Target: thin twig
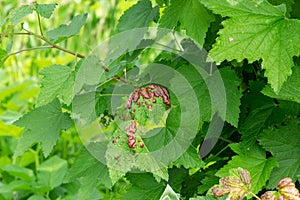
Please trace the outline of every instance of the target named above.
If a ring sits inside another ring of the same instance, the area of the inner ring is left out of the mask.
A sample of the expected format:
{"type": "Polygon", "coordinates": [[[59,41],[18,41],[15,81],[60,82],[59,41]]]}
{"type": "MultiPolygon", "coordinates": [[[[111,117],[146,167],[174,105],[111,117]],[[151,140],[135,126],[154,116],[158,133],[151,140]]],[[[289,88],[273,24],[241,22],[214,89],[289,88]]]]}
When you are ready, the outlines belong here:
{"type": "Polygon", "coordinates": [[[18,54],[22,52],[35,50],[46,49],[52,48],[52,46],[40,46],[42,47],[37,47],[24,49],[14,52],[8,54],[7,57],[18,54]]]}

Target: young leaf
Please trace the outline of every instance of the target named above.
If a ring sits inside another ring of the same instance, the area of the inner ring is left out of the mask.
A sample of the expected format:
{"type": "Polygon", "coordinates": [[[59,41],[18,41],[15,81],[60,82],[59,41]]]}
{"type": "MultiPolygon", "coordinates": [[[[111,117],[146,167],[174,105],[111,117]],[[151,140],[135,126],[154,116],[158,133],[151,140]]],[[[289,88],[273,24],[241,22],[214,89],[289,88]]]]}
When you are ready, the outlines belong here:
{"type": "Polygon", "coordinates": [[[296,44],[300,44],[300,21],[295,19],[286,19],[285,14],[285,6],[281,5],[276,7],[264,0],[260,1],[249,0],[234,1],[220,0],[222,1],[200,0],[203,4],[214,12],[228,18],[223,23],[224,28],[219,32],[219,36],[213,48],[210,52],[211,57],[218,63],[226,59],[230,61],[235,59],[241,61],[246,58],[251,62],[262,59],[262,67],[266,69],[265,76],[268,77],[268,81],[276,93],[280,90],[287,78],[292,72],[291,68],[294,66],[293,57],[300,55],[300,47],[296,44]]]}
{"type": "Polygon", "coordinates": [[[74,96],[74,92],[75,72],[70,67],[61,65],[53,65],[44,69],[40,72],[40,75],[44,76],[41,82],[41,88],[37,103],[37,106],[42,106],[47,104],[52,101],[58,96],[62,96],[62,98],[68,106],[71,102],[74,96]]]}
{"type": "Polygon", "coordinates": [[[9,20],[10,18],[11,23],[14,25],[18,24],[22,19],[23,18],[28,15],[32,13],[33,11],[32,7],[29,5],[24,5],[15,9],[12,12],[11,11],[7,17],[9,20]]]}
{"type": "Polygon", "coordinates": [[[117,26],[117,27],[121,32],[124,31],[136,28],[148,27],[149,23],[154,20],[155,21],[157,21],[159,17],[159,10],[158,6],[152,7],[152,5],[151,1],[147,0],[139,0],[137,3],[127,10],[125,12],[121,17],[117,26]]]}
{"type": "Polygon", "coordinates": [[[126,200],[139,199],[148,200],[159,199],[163,193],[164,190],[166,186],[163,182],[159,183],[155,180],[151,174],[147,173],[148,174],[144,174],[138,173],[140,174],[129,174],[126,176],[132,185],[133,186],[129,189],[127,191],[121,198],[121,200],[126,200]]]}
{"type": "Polygon", "coordinates": [[[244,151],[239,147],[239,143],[232,148],[232,149],[240,155],[238,155],[231,158],[233,159],[227,163],[229,164],[226,165],[215,174],[220,177],[228,176],[229,174],[230,169],[240,167],[250,172],[251,178],[252,192],[257,193],[264,187],[266,182],[270,177],[271,172],[272,170],[277,164],[276,160],[274,158],[270,158],[266,159],[266,154],[265,152],[260,146],[256,145],[244,151]]]}
{"type": "Polygon", "coordinates": [[[283,85],[279,93],[277,94],[271,89],[270,85],[266,86],[263,90],[262,93],[272,98],[280,99],[284,100],[293,101],[299,103],[300,103],[300,67],[296,66],[295,65],[293,72],[293,73],[283,85]]]}
{"type": "Polygon", "coordinates": [[[69,128],[72,122],[70,118],[66,113],[62,113],[61,108],[59,101],[56,99],[45,106],[39,107],[33,110],[26,114],[15,122],[15,125],[24,127],[24,131],[18,142],[14,155],[14,157],[17,157],[24,153],[32,144],[40,142],[45,157],[47,157],[51,151],[57,140],[59,136],[60,130],[69,128]]]}
{"type": "Polygon", "coordinates": [[[38,14],[45,18],[48,18],[48,20],[51,16],[54,10],[57,5],[58,4],[37,4],[36,7],[36,12],[40,13],[38,14]]]}
{"type": "Polygon", "coordinates": [[[197,0],[172,0],[171,5],[164,10],[164,13],[160,20],[159,28],[174,29],[179,21],[182,25],[182,28],[186,29],[186,34],[192,38],[201,46],[203,45],[205,36],[207,31],[210,24],[214,19],[212,15],[208,13],[205,7],[197,0]]]}
{"type": "Polygon", "coordinates": [[[295,119],[288,120],[286,125],[279,126],[278,128],[271,127],[265,130],[261,135],[259,140],[263,147],[272,153],[279,163],[279,167],[275,168],[272,172],[269,182],[269,187],[274,188],[279,181],[281,179],[285,177],[291,177],[295,181],[297,177],[299,180],[300,166],[300,145],[299,147],[300,141],[300,128],[299,124],[300,124],[299,120],[295,119]]]}
{"type": "Polygon", "coordinates": [[[61,25],[57,28],[46,32],[46,37],[55,43],[58,43],[79,33],[80,31],[80,30],[85,23],[87,18],[87,14],[82,14],[74,17],[68,25],[64,24],[61,25]]]}
{"type": "Polygon", "coordinates": [[[53,156],[41,164],[37,169],[37,175],[38,183],[45,186],[49,186],[52,189],[62,184],[64,177],[66,174],[68,168],[67,163],[67,161],[62,159],[57,156],[53,156]]]}

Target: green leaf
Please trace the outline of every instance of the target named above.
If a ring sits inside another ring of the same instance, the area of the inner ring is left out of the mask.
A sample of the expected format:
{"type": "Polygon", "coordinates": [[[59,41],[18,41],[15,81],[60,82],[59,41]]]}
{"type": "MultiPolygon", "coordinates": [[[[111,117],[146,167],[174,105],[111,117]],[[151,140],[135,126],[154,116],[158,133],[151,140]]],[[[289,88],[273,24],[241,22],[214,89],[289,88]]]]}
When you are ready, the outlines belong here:
{"type": "Polygon", "coordinates": [[[0,194],[11,193],[11,194],[16,191],[25,190],[34,190],[31,185],[30,182],[23,180],[15,180],[5,185],[3,183],[0,188],[0,194]]]}
{"type": "Polygon", "coordinates": [[[11,23],[14,25],[18,24],[22,19],[23,18],[28,15],[32,13],[33,11],[32,7],[29,5],[24,5],[15,9],[12,12],[11,11],[7,17],[9,20],[10,18],[11,23]]]}
{"type": "Polygon", "coordinates": [[[2,49],[0,49],[0,66],[2,66],[5,61],[7,57],[7,51],[2,49]]]}
{"type": "MultiPolygon", "coordinates": [[[[84,149],[74,163],[70,170],[69,170],[65,179],[66,182],[70,182],[75,180],[78,179],[81,185],[81,186],[78,192],[78,199],[84,199],[89,198],[95,188],[96,188],[97,184],[101,183],[106,187],[110,188],[112,187],[112,183],[110,179],[107,167],[102,163],[98,160],[85,149],[84,149]]],[[[94,148],[99,150],[103,144],[99,143],[95,143],[90,146],[89,145],[88,149],[94,148]]],[[[102,157],[101,153],[99,153],[98,157],[102,157]]]]}
{"type": "Polygon", "coordinates": [[[295,66],[292,74],[283,85],[281,89],[278,94],[275,93],[270,86],[271,85],[266,86],[262,91],[262,93],[272,98],[280,99],[284,100],[293,101],[299,103],[300,103],[300,67],[296,66],[295,66]]]}
{"type": "Polygon", "coordinates": [[[212,98],[207,84],[209,83],[211,87],[211,90],[219,91],[219,88],[212,88],[217,87],[214,83],[219,82],[215,79],[220,79],[216,71],[213,75],[207,75],[207,77],[203,77],[203,74],[200,75],[194,67],[185,65],[183,65],[176,70],[186,77],[189,81],[194,90],[197,95],[199,108],[200,108],[201,117],[203,121],[210,121],[213,113],[214,114],[219,110],[226,106],[226,116],[220,116],[225,120],[237,128],[241,104],[240,99],[242,95],[238,88],[240,84],[240,80],[237,76],[234,71],[229,68],[223,68],[219,70],[222,78],[222,84],[224,84],[226,95],[227,96],[223,96],[222,92],[219,93],[215,92],[212,100],[212,98]],[[211,101],[214,100],[215,102],[214,106],[212,106],[211,101]],[[220,99],[225,99],[225,97],[227,102],[220,101],[220,99]]]}
{"type": "Polygon", "coordinates": [[[87,18],[87,14],[82,14],[74,17],[68,25],[64,24],[61,25],[57,28],[46,32],[46,37],[55,43],[58,43],[79,33],[80,31],[80,30],[85,23],[87,18]]]}
{"type": "Polygon", "coordinates": [[[67,161],[62,159],[57,156],[53,156],[44,162],[39,166],[37,168],[37,173],[38,183],[45,186],[50,186],[51,188],[52,189],[62,184],[68,168],[67,163],[67,161]]]}
{"type": "Polygon", "coordinates": [[[147,0],[139,0],[137,3],[127,10],[125,12],[121,17],[117,26],[117,27],[121,32],[124,31],[137,28],[148,27],[149,23],[154,20],[155,21],[157,21],[159,17],[159,8],[158,6],[152,7],[152,5],[151,1],[147,0]]]}
{"type": "Polygon", "coordinates": [[[240,62],[246,58],[250,62],[262,59],[262,68],[265,69],[265,76],[268,77],[268,81],[276,93],[280,90],[287,78],[292,72],[291,68],[294,66],[293,57],[300,55],[300,48],[298,44],[300,43],[300,21],[295,19],[286,19],[285,14],[285,6],[281,5],[276,7],[264,0],[260,1],[250,0],[232,1],[222,0],[218,1],[200,0],[203,4],[214,12],[228,18],[223,23],[224,28],[220,30],[219,35],[209,55],[218,63],[226,60],[230,61],[235,59],[240,62]]]}
{"type": "Polygon", "coordinates": [[[203,121],[210,121],[211,117],[211,100],[208,88],[206,83],[205,80],[206,77],[202,77],[199,73],[193,66],[187,65],[181,65],[177,70],[179,73],[185,76],[191,85],[193,89],[197,96],[201,119],[203,121]]]}
{"type": "Polygon", "coordinates": [[[124,177],[127,172],[129,172],[134,169],[137,169],[141,171],[150,172],[155,176],[158,181],[161,179],[168,180],[168,174],[166,166],[164,166],[157,161],[151,154],[146,154],[149,152],[137,154],[137,156],[131,152],[127,151],[127,152],[120,148],[113,145],[109,145],[107,150],[105,156],[108,168],[109,168],[109,173],[113,184],[117,182],[120,178],[124,177]]]}
{"type": "Polygon", "coordinates": [[[246,119],[244,123],[242,123],[239,129],[242,135],[242,143],[244,148],[248,148],[250,147],[256,142],[257,138],[263,129],[268,125],[270,125],[270,119],[272,119],[273,115],[272,115],[274,111],[276,108],[273,104],[266,104],[265,106],[259,107],[251,112],[250,113],[248,117],[246,119]]]}
{"type": "Polygon", "coordinates": [[[259,146],[255,145],[248,149],[244,151],[240,144],[235,144],[230,147],[239,155],[232,157],[231,161],[217,172],[216,175],[220,177],[229,176],[230,169],[239,167],[245,169],[250,172],[251,178],[252,193],[258,193],[265,185],[267,180],[269,180],[270,176],[272,170],[277,164],[276,160],[272,157],[267,159],[265,151],[259,146]]]}
{"type": "Polygon", "coordinates": [[[288,120],[286,125],[282,125],[277,128],[271,127],[265,130],[261,135],[259,140],[265,149],[271,152],[277,160],[279,164],[279,167],[275,168],[272,172],[269,182],[269,186],[272,188],[276,187],[277,183],[284,177],[291,177],[294,181],[299,180],[300,168],[300,145],[299,147],[300,141],[300,124],[299,120],[295,119],[288,120]]]}
{"type": "Polygon", "coordinates": [[[47,199],[42,196],[36,195],[34,195],[29,198],[27,199],[30,200],[45,200],[47,199]]]}
{"type": "Polygon", "coordinates": [[[214,18],[198,0],[172,0],[171,5],[164,10],[164,14],[161,18],[159,26],[161,28],[174,29],[179,21],[181,24],[182,28],[186,30],[186,34],[192,38],[201,46],[203,46],[206,33],[210,25],[214,18]]]}
{"type": "Polygon", "coordinates": [[[201,168],[205,166],[205,164],[202,160],[198,154],[196,149],[195,148],[191,146],[179,159],[174,162],[174,165],[178,167],[180,167],[182,166],[187,169],[192,168],[201,168]]]}
{"type": "Polygon", "coordinates": [[[34,174],[32,170],[15,165],[11,165],[13,164],[5,166],[4,167],[0,167],[2,170],[15,177],[25,180],[29,181],[33,181],[34,179],[34,174]]]}
{"type": "Polygon", "coordinates": [[[225,87],[226,95],[227,106],[226,111],[226,116],[225,120],[232,125],[236,127],[238,126],[239,118],[240,108],[239,108],[241,104],[240,100],[242,96],[242,95],[238,88],[241,82],[241,81],[237,76],[235,72],[228,67],[219,70],[225,87]]]}
{"type": "Polygon", "coordinates": [[[104,72],[104,71],[99,63],[100,59],[98,57],[94,56],[89,56],[84,58],[80,67],[77,73],[76,77],[75,86],[74,91],[75,89],[75,93],[77,93],[81,91],[84,85],[95,85],[98,83],[101,76],[104,72]]]}
{"type": "Polygon", "coordinates": [[[58,96],[61,96],[64,102],[68,105],[71,103],[74,96],[74,92],[75,72],[70,67],[61,65],[53,65],[44,69],[40,72],[40,75],[44,76],[41,82],[41,88],[37,103],[37,106],[42,106],[47,104],[52,101],[58,96]]]}
{"type": "Polygon", "coordinates": [[[148,174],[144,174],[138,173],[140,174],[129,174],[126,176],[132,185],[133,186],[129,189],[127,191],[121,198],[121,200],[125,200],[140,199],[147,200],[160,199],[160,198],[163,193],[166,186],[163,182],[159,183],[155,180],[151,174],[147,173],[148,174]]]}
{"type": "Polygon", "coordinates": [[[41,147],[45,156],[48,156],[56,142],[59,136],[60,130],[69,128],[72,122],[70,118],[67,113],[62,113],[60,104],[58,100],[54,100],[54,101],[44,106],[35,109],[26,114],[14,123],[15,125],[24,127],[24,131],[21,137],[18,142],[14,155],[14,157],[20,156],[22,154],[34,143],[41,143],[41,147]]]}
{"type": "Polygon", "coordinates": [[[48,20],[51,16],[54,10],[57,5],[58,4],[37,4],[36,7],[36,12],[40,13],[38,14],[45,18],[48,18],[48,20]]]}
{"type": "Polygon", "coordinates": [[[22,131],[22,128],[12,125],[4,123],[1,119],[0,121],[0,136],[12,136],[17,138],[21,135],[22,131]]]}
{"type": "Polygon", "coordinates": [[[286,9],[287,17],[290,17],[290,13],[292,12],[294,3],[294,0],[269,0],[267,1],[276,6],[281,4],[285,4],[286,5],[286,9]]]}

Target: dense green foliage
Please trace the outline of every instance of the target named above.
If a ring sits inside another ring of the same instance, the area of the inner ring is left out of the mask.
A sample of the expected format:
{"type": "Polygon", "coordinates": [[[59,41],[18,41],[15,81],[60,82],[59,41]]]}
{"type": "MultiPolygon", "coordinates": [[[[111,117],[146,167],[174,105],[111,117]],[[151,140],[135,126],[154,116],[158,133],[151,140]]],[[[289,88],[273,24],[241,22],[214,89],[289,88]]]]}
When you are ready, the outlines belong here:
{"type": "Polygon", "coordinates": [[[212,187],[226,189],[231,199],[239,199],[238,195],[228,189],[222,180],[238,180],[246,189],[241,191],[246,198],[257,198],[267,191],[277,188],[281,194],[285,187],[279,184],[287,179],[294,189],[299,186],[300,176],[300,14],[300,2],[291,0],[114,0],[110,1],[81,1],[62,3],[19,5],[13,2],[1,2],[0,29],[0,199],[27,199],[32,200],[57,199],[226,199],[213,196],[212,187]],[[209,135],[221,126],[217,141],[209,135]],[[157,41],[168,42],[170,35],[176,38],[165,46],[157,41]],[[155,43],[165,48],[153,48],[155,43]],[[157,31],[154,39],[152,29],[157,31]],[[205,66],[199,70],[198,65],[205,66]],[[207,146],[208,152],[203,153],[207,146]]]}

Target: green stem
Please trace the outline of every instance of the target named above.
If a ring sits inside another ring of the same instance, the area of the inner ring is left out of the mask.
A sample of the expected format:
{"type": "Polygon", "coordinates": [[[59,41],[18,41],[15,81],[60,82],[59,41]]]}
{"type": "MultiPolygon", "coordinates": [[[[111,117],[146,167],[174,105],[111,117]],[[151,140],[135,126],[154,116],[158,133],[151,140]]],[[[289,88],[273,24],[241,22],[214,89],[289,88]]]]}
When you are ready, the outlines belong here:
{"type": "Polygon", "coordinates": [[[37,47],[24,49],[14,52],[10,53],[5,57],[7,57],[18,54],[22,52],[30,51],[34,50],[47,49],[52,48],[52,46],[40,46],[42,47],[37,47]]]}
{"type": "Polygon", "coordinates": [[[43,32],[41,24],[41,21],[40,16],[37,12],[38,23],[40,31],[41,36],[45,35],[43,33],[43,32]]]}
{"type": "Polygon", "coordinates": [[[252,192],[249,193],[258,200],[261,200],[257,195],[252,192]]]}
{"type": "Polygon", "coordinates": [[[47,38],[42,35],[39,35],[28,30],[24,29],[29,35],[32,35],[42,40],[52,46],[52,48],[55,48],[64,52],[71,54],[80,58],[85,58],[85,56],[80,54],[77,52],[72,51],[59,46],[52,42],[47,38]]]}
{"type": "Polygon", "coordinates": [[[215,158],[219,155],[229,147],[227,144],[226,146],[217,153],[211,157],[210,158],[206,158],[208,159],[204,161],[207,163],[210,162],[210,161],[215,159],[213,158],[215,158]]]}
{"type": "Polygon", "coordinates": [[[220,136],[219,139],[228,143],[234,143],[234,142],[228,139],[224,138],[220,136]]]}

